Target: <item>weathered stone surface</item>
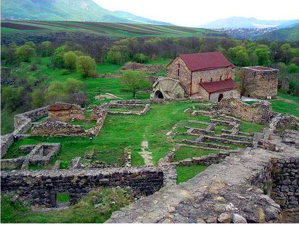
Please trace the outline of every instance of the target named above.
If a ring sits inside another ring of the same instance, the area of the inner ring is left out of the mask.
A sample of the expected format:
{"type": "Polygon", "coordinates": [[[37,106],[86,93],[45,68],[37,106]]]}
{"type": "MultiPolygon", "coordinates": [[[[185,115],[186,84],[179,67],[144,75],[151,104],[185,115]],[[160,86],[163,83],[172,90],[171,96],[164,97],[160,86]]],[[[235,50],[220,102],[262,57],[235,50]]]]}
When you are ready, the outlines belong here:
{"type": "Polygon", "coordinates": [[[296,117],[292,115],[284,114],[286,115],[278,114],[270,121],[269,127],[270,131],[274,132],[278,129],[288,129],[299,128],[299,118],[296,117]]]}
{"type": "Polygon", "coordinates": [[[234,213],[232,215],[232,222],[235,223],[244,223],[242,224],[247,223],[247,220],[242,216],[238,214],[234,213]]]}
{"type": "Polygon", "coordinates": [[[221,214],[217,217],[219,218],[216,220],[220,223],[230,223],[231,221],[231,214],[226,212],[221,214]]]}
{"type": "Polygon", "coordinates": [[[29,145],[32,147],[30,152],[26,156],[22,156],[17,158],[11,159],[1,159],[1,169],[24,169],[22,170],[28,169],[28,165],[29,163],[35,165],[47,165],[57,154],[60,148],[60,144],[50,143],[52,144],[43,143],[42,144],[34,145],[29,145]]]}
{"type": "Polygon", "coordinates": [[[270,68],[263,67],[257,66],[259,67],[245,67],[241,68],[241,78],[244,90],[245,91],[244,96],[249,96],[255,98],[263,99],[267,99],[269,98],[271,99],[276,98],[278,86],[278,78],[279,70],[270,68]]]}
{"type": "Polygon", "coordinates": [[[181,85],[179,80],[171,78],[167,78],[163,77],[161,78],[159,78],[153,85],[153,91],[151,95],[151,98],[156,99],[180,99],[185,98],[187,97],[187,93],[186,95],[185,91],[181,85]]]}
{"type": "Polygon", "coordinates": [[[64,193],[70,194],[70,203],[74,204],[92,189],[103,186],[118,187],[116,186],[125,187],[130,186],[137,197],[144,195],[149,195],[160,189],[164,186],[173,186],[176,182],[176,172],[173,166],[161,167],[151,166],[153,167],[133,167],[101,169],[92,169],[86,170],[82,169],[64,170],[21,171],[11,172],[2,172],[1,177],[1,192],[12,192],[18,195],[18,198],[29,201],[34,205],[39,205],[47,207],[55,207],[56,200],[52,198],[55,194],[64,193]]]}
{"type": "Polygon", "coordinates": [[[42,123],[33,126],[31,132],[33,135],[44,136],[88,136],[91,134],[86,133],[86,132],[82,126],[77,125],[73,125],[62,121],[50,119],[48,119],[42,123]]]}
{"type": "Polygon", "coordinates": [[[50,105],[48,108],[48,117],[58,119],[66,122],[72,120],[85,120],[85,109],[81,108],[79,105],[64,103],[55,103],[57,104],[50,105]]]}
{"type": "Polygon", "coordinates": [[[252,122],[260,124],[265,124],[270,121],[270,120],[273,115],[271,103],[267,101],[261,101],[251,105],[245,103],[241,101],[234,98],[229,98],[231,99],[224,99],[215,106],[215,109],[225,114],[232,115],[232,116],[240,118],[246,121],[252,122]]]}
{"type": "MultiPolygon", "coordinates": [[[[114,212],[108,222],[112,223],[147,222],[161,222],[167,217],[171,223],[188,222],[188,219],[196,219],[200,218],[207,222],[216,222],[218,217],[222,212],[215,212],[215,205],[223,204],[215,200],[220,196],[226,200],[221,211],[240,215],[241,217],[236,216],[234,221],[261,222],[272,222],[274,217],[277,219],[281,210],[279,206],[269,197],[263,194],[262,188],[267,181],[271,180],[272,159],[289,159],[293,157],[299,158],[299,150],[289,146],[284,153],[268,151],[264,149],[252,149],[247,151],[242,155],[227,157],[222,163],[209,166],[204,172],[186,182],[176,186],[166,187],[153,195],[145,198],[142,202],[138,201],[130,206],[120,211],[114,212]],[[134,212],[139,211],[156,212],[150,216],[144,216],[134,212]],[[169,211],[167,207],[170,203],[175,208],[175,212],[169,211]],[[162,200],[154,204],[150,200],[162,200]],[[180,213],[179,217],[174,213],[180,213]],[[150,205],[143,205],[150,202],[150,205]]],[[[217,211],[221,208],[216,208],[217,211]]],[[[232,214],[232,220],[234,219],[232,214]]]]}
{"type": "Polygon", "coordinates": [[[299,148],[299,131],[291,130],[285,130],[283,133],[282,138],[283,138],[282,142],[292,145],[293,145],[298,148],[299,148]]]}

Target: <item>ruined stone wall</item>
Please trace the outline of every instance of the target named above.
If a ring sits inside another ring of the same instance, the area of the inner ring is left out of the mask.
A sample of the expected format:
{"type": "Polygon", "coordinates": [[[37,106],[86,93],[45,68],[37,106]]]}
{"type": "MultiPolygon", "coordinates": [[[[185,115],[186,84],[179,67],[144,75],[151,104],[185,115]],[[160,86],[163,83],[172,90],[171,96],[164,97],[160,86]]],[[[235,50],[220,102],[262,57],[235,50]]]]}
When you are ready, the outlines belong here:
{"type": "Polygon", "coordinates": [[[299,118],[295,117],[296,116],[285,114],[287,115],[283,115],[279,113],[275,117],[271,119],[269,126],[270,130],[271,130],[274,132],[278,129],[287,129],[299,128],[299,118]]]}
{"type": "Polygon", "coordinates": [[[272,107],[270,103],[266,101],[262,101],[255,103],[251,105],[244,103],[241,101],[234,98],[229,98],[231,99],[224,99],[218,103],[215,107],[219,112],[239,118],[240,118],[246,121],[261,124],[265,124],[269,122],[274,113],[272,111],[272,107]]]}
{"type": "Polygon", "coordinates": [[[285,209],[289,209],[298,207],[299,201],[299,158],[280,159],[274,161],[273,180],[272,191],[271,196],[277,203],[281,205],[281,207],[285,209]]]}
{"type": "Polygon", "coordinates": [[[47,112],[48,106],[45,107],[41,108],[40,108],[30,111],[16,115],[15,115],[14,120],[14,124],[15,132],[14,130],[13,134],[21,134],[27,131],[31,126],[32,122],[36,121],[39,119],[48,115],[48,110],[47,112]]]}
{"type": "Polygon", "coordinates": [[[82,126],[78,125],[74,125],[64,122],[54,119],[48,119],[44,122],[39,124],[34,125],[32,128],[31,133],[34,135],[46,137],[49,136],[55,137],[64,136],[70,136],[75,137],[80,136],[89,136],[90,134],[86,132],[82,126]]]}
{"type": "Polygon", "coordinates": [[[1,136],[1,158],[5,155],[9,147],[13,144],[14,140],[13,134],[11,133],[9,134],[8,134],[1,136]]]}
{"type": "Polygon", "coordinates": [[[255,70],[248,67],[244,67],[246,68],[241,68],[241,79],[243,80],[243,84],[247,87],[246,88],[245,96],[249,96],[255,98],[263,99],[267,99],[267,97],[270,97],[271,99],[276,98],[278,86],[278,78],[279,70],[275,69],[263,70],[255,70]]]}
{"type": "Polygon", "coordinates": [[[121,168],[117,168],[89,170],[82,170],[78,169],[74,170],[70,170],[50,171],[52,170],[36,171],[8,172],[2,172],[1,177],[1,192],[14,192],[18,196],[19,200],[26,200],[30,202],[32,206],[36,205],[48,207],[55,207],[56,202],[55,198],[57,194],[69,194],[71,204],[74,204],[92,189],[99,187],[114,187],[118,186],[123,187],[130,186],[134,192],[136,196],[149,195],[157,191],[166,185],[173,185],[176,181],[176,175],[168,173],[171,172],[176,172],[170,167],[143,167],[121,168]]]}
{"type": "Polygon", "coordinates": [[[32,123],[33,122],[38,120],[39,119],[48,115],[48,111],[47,110],[48,106],[45,107],[41,108],[39,108],[34,110],[19,114],[14,116],[14,129],[13,133],[7,134],[3,136],[1,136],[1,158],[5,155],[9,147],[13,144],[14,140],[14,136],[20,134],[24,133],[31,127],[32,123]]]}
{"type": "Polygon", "coordinates": [[[79,120],[84,121],[85,119],[85,109],[81,108],[79,105],[64,103],[57,103],[52,105],[48,107],[49,114],[49,118],[54,118],[59,119],[62,121],[79,120]]]}

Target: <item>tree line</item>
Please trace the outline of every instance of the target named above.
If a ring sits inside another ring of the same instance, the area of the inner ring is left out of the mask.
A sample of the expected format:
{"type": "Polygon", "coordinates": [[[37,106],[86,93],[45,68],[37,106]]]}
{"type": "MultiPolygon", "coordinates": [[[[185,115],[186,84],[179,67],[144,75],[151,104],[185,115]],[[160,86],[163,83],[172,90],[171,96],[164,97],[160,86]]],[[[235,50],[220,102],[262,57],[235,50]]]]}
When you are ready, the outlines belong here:
{"type": "MultiPolygon", "coordinates": [[[[129,61],[133,61],[143,63],[154,60],[169,59],[173,59],[180,54],[185,53],[207,52],[212,51],[220,51],[232,62],[237,66],[243,67],[255,65],[268,66],[280,69],[280,84],[285,80],[289,80],[290,89],[284,91],[292,94],[299,95],[299,42],[285,43],[261,41],[255,42],[247,40],[240,40],[225,38],[201,38],[195,37],[179,38],[143,37],[141,38],[127,38],[114,41],[102,41],[70,42],[61,43],[46,41],[36,44],[32,42],[27,42],[19,46],[14,43],[2,46],[2,66],[12,68],[19,68],[22,62],[30,62],[30,71],[35,71],[41,58],[46,57],[50,58],[48,65],[49,68],[62,70],[62,74],[66,74],[74,72],[79,72],[83,79],[95,76],[97,63],[108,63],[121,65],[129,61]]],[[[83,105],[87,103],[87,97],[82,90],[84,90],[82,81],[77,80],[68,82],[76,85],[81,88],[69,88],[68,85],[56,82],[46,87],[41,87],[32,85],[23,78],[16,76],[3,74],[2,85],[11,87],[3,87],[2,94],[3,101],[2,106],[7,105],[13,111],[26,102],[29,107],[35,107],[40,106],[50,100],[68,101],[72,101],[83,105]],[[14,78],[15,85],[8,84],[14,78]],[[17,85],[22,83],[22,89],[17,85]],[[23,100],[26,95],[28,100],[23,100]]],[[[123,80],[123,85],[128,87],[128,83],[123,80]]],[[[40,77],[35,83],[42,82],[40,77]]],[[[132,81],[135,81],[136,76],[132,76],[132,81]]],[[[128,75],[123,76],[128,78],[128,75]]]]}

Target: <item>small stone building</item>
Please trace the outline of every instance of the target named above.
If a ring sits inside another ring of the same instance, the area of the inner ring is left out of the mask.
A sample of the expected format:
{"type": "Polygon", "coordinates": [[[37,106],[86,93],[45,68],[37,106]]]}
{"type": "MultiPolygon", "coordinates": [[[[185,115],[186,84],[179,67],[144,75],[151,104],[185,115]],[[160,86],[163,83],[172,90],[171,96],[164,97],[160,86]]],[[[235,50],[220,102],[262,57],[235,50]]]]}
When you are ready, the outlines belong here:
{"type": "Polygon", "coordinates": [[[151,98],[158,99],[179,99],[187,97],[185,91],[181,85],[180,81],[177,79],[170,78],[164,77],[160,77],[153,85],[153,92],[151,96],[151,98]]]}
{"type": "Polygon", "coordinates": [[[175,98],[182,98],[181,89],[171,88],[172,85],[178,87],[178,81],[180,86],[184,91],[184,97],[199,96],[208,101],[218,102],[225,97],[239,97],[235,89],[235,84],[233,80],[235,76],[235,66],[225,58],[225,56],[220,52],[208,52],[204,53],[182,54],[171,62],[167,67],[168,71],[166,79],[160,79],[154,84],[152,98],[164,98],[168,97],[175,98]],[[180,93],[177,93],[178,89],[180,93]]]}
{"type": "Polygon", "coordinates": [[[240,86],[241,90],[241,94],[244,96],[261,99],[271,99],[276,98],[278,85],[278,77],[279,71],[280,70],[271,68],[258,66],[255,66],[251,67],[245,67],[241,69],[241,82],[240,86]]]}

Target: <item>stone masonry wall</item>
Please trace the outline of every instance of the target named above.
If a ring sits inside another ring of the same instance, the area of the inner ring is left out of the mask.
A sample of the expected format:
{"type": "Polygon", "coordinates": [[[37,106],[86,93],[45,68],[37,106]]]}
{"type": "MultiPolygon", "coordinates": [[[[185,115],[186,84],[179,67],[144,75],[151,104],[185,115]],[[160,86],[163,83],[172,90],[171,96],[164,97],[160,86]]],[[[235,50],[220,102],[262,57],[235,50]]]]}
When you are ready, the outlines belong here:
{"type": "Polygon", "coordinates": [[[74,204],[91,190],[98,187],[114,187],[118,186],[123,187],[130,186],[137,197],[143,195],[150,195],[157,191],[166,185],[174,185],[176,182],[176,175],[171,166],[165,167],[156,167],[151,167],[114,168],[107,169],[85,170],[80,169],[52,171],[51,170],[35,171],[9,172],[2,172],[1,177],[1,192],[13,192],[18,199],[19,200],[25,200],[33,205],[48,207],[56,207],[56,194],[69,194],[71,204],[74,204]]]}
{"type": "Polygon", "coordinates": [[[179,79],[183,88],[184,89],[186,94],[190,95],[190,90],[191,72],[187,66],[181,58],[177,57],[167,68],[168,70],[167,77],[173,78],[175,79],[179,79]],[[178,76],[177,72],[178,66],[178,62],[180,65],[180,76],[178,76]]]}
{"type": "Polygon", "coordinates": [[[251,105],[244,103],[234,98],[229,98],[231,99],[224,99],[218,103],[215,107],[216,109],[222,113],[229,115],[231,115],[235,117],[240,118],[246,121],[261,124],[265,124],[269,122],[270,120],[274,115],[272,111],[272,107],[270,103],[266,101],[262,101],[255,103],[251,105]]]}
{"type": "Polygon", "coordinates": [[[64,103],[57,103],[52,105],[48,107],[49,114],[49,118],[56,118],[61,120],[62,121],[67,121],[65,122],[72,120],[80,120],[84,121],[85,119],[85,109],[80,107],[79,105],[64,103]]]}
{"type": "Polygon", "coordinates": [[[235,69],[228,67],[230,68],[224,68],[212,70],[199,71],[193,72],[192,77],[192,94],[196,94],[199,93],[202,88],[199,85],[199,83],[204,82],[211,82],[211,78],[212,80],[212,82],[221,81],[221,80],[230,79],[234,79],[235,75],[235,69]]]}
{"type": "Polygon", "coordinates": [[[48,115],[48,106],[42,108],[40,108],[30,111],[16,115],[15,114],[14,121],[14,125],[15,131],[12,133],[17,134],[21,134],[25,132],[31,127],[31,123],[38,120],[39,119],[48,115]]]}
{"type": "Polygon", "coordinates": [[[45,106],[47,107],[39,108],[34,110],[19,114],[14,116],[14,129],[13,133],[7,134],[3,136],[1,136],[1,158],[5,155],[9,147],[13,144],[14,140],[14,136],[20,134],[24,133],[31,127],[32,123],[33,122],[38,120],[39,119],[48,115],[48,111],[47,110],[48,106],[45,106]]]}
{"type": "Polygon", "coordinates": [[[248,96],[255,98],[263,99],[267,99],[267,97],[276,98],[278,86],[278,76],[279,70],[275,69],[263,70],[255,70],[249,67],[244,67],[246,68],[241,68],[241,77],[243,80],[245,87],[246,85],[246,90],[245,95],[248,96]]]}
{"type": "Polygon", "coordinates": [[[61,121],[54,119],[48,119],[42,123],[34,125],[32,128],[31,132],[34,136],[35,135],[46,137],[50,136],[54,137],[65,136],[76,136],[74,137],[81,136],[87,136],[92,135],[86,131],[82,126],[78,125],[74,125],[61,121]]]}
{"type": "Polygon", "coordinates": [[[7,151],[11,144],[12,145],[14,141],[14,139],[13,134],[8,134],[1,136],[1,158],[5,155],[7,151]]]}
{"type": "Polygon", "coordinates": [[[271,197],[283,208],[289,209],[298,207],[299,201],[299,158],[291,158],[287,159],[281,159],[274,161],[273,181],[271,197]]]}
{"type": "Polygon", "coordinates": [[[211,94],[210,97],[210,101],[214,102],[218,102],[219,95],[222,94],[223,96],[223,98],[239,98],[239,95],[237,91],[235,90],[228,90],[230,91],[216,92],[211,94]]]}

